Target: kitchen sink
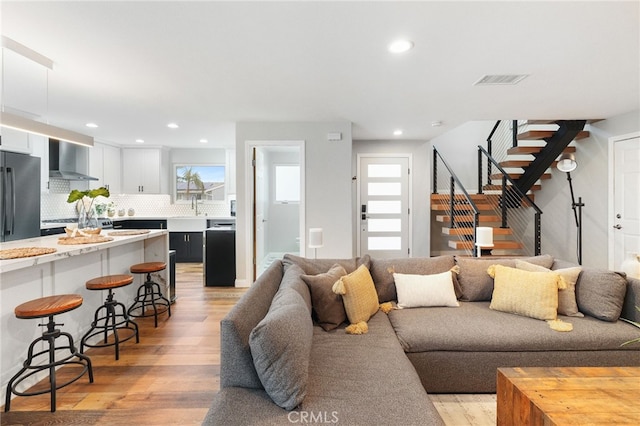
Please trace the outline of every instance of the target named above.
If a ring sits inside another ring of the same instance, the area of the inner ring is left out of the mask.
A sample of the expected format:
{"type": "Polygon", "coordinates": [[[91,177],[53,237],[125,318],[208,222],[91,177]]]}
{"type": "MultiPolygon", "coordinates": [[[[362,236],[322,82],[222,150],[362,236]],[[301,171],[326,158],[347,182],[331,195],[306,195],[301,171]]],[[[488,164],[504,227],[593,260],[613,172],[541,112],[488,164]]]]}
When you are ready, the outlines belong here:
{"type": "Polygon", "coordinates": [[[207,227],[207,217],[200,217],[187,216],[183,217],[171,217],[167,218],[167,229],[171,232],[197,232],[204,231],[207,227]]]}

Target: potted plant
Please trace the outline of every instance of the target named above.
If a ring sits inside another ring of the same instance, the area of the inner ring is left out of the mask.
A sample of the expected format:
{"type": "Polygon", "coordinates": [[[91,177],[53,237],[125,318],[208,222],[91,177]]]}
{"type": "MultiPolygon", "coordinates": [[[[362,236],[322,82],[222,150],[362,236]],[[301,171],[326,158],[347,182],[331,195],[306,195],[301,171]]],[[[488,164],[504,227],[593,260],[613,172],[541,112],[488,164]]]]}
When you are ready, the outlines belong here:
{"type": "Polygon", "coordinates": [[[76,190],[75,189],[71,191],[66,202],[71,203],[80,201],[80,208],[78,220],[78,230],[89,229],[98,229],[97,219],[95,216],[95,211],[93,207],[95,200],[98,196],[109,197],[110,195],[109,190],[105,187],[100,187],[100,188],[82,191],[76,190]],[[85,201],[85,197],[89,197],[90,201],[87,206],[85,201]]]}

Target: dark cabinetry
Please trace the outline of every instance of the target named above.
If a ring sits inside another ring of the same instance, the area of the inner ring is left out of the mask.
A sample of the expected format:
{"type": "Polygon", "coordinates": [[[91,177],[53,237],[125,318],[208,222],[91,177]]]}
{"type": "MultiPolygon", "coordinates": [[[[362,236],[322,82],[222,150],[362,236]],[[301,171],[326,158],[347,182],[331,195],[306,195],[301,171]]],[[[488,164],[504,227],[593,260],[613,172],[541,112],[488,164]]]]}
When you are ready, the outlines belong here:
{"type": "Polygon", "coordinates": [[[176,262],[203,262],[203,232],[170,232],[169,241],[170,249],[176,250],[176,262]]]}
{"type": "Polygon", "coordinates": [[[167,219],[127,219],[125,220],[118,220],[113,222],[114,229],[167,229],[167,219]]]}

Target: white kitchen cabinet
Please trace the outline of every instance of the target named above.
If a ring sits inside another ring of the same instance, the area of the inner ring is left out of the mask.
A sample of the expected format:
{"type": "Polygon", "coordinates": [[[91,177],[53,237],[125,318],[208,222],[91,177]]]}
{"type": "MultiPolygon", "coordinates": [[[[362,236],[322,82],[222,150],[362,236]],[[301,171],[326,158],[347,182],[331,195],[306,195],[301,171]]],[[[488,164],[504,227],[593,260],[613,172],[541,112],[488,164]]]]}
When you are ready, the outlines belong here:
{"type": "Polygon", "coordinates": [[[33,134],[29,134],[29,142],[32,148],[32,155],[41,158],[41,193],[49,193],[49,142],[47,137],[33,134]]]}
{"type": "Polygon", "coordinates": [[[97,188],[103,186],[107,187],[111,193],[116,194],[122,192],[121,179],[121,150],[117,147],[100,143],[94,143],[94,146],[89,151],[89,175],[98,178],[98,181],[90,181],[90,188],[97,188]]]}
{"type": "MultiPolygon", "coordinates": [[[[146,149],[124,148],[122,151],[122,177],[123,175],[122,187],[124,193],[133,194],[141,193],[150,194],[156,194],[163,193],[163,188],[167,185],[162,185],[163,179],[161,172],[164,168],[162,163],[163,157],[161,149],[150,148],[146,149]]],[[[164,177],[165,182],[167,177],[164,177]]]]}
{"type": "Polygon", "coordinates": [[[32,153],[33,147],[30,141],[30,134],[22,131],[3,127],[0,131],[0,150],[7,151],[30,154],[32,153]]]}

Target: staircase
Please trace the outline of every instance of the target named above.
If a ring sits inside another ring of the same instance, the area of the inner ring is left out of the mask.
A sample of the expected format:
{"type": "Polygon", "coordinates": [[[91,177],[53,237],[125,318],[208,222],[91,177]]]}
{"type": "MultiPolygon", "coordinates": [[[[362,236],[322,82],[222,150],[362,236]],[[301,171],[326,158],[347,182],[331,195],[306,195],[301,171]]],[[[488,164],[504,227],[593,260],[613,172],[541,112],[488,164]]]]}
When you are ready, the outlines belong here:
{"type": "MultiPolygon", "coordinates": [[[[431,200],[432,217],[440,224],[442,238],[446,240],[449,253],[472,255],[474,251],[474,222],[477,216],[473,214],[472,203],[478,211],[476,226],[489,226],[493,228],[494,246],[491,255],[536,255],[540,248],[540,229],[539,210],[533,201],[533,192],[541,189],[544,181],[551,178],[550,168],[555,167],[557,158],[564,153],[575,153],[576,147],[568,145],[573,141],[588,138],[591,134],[583,129],[585,124],[598,120],[567,120],[554,122],[550,119],[522,122],[498,121],[487,141],[487,149],[478,146],[478,193],[465,198],[456,193],[452,204],[450,194],[454,192],[437,189],[435,182],[431,200]],[[539,212],[531,214],[532,208],[539,212]]],[[[434,181],[438,181],[436,171],[434,166],[434,181]]],[[[438,234],[434,232],[431,237],[436,239],[438,234]]],[[[446,250],[439,250],[442,255],[446,250]]]]}

